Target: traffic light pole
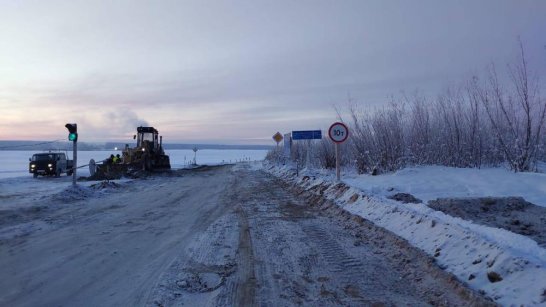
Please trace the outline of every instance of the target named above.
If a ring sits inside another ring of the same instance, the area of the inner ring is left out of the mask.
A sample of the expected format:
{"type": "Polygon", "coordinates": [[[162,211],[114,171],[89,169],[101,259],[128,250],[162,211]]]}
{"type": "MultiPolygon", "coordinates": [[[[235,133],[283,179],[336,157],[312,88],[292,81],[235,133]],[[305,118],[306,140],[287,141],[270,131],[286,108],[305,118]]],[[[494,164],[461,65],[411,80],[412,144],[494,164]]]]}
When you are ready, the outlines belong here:
{"type": "Polygon", "coordinates": [[[74,141],[73,144],[73,166],[72,171],[73,169],[72,177],[73,175],[72,182],[73,186],[77,185],[76,184],[77,173],[77,141],[74,141]]]}
{"type": "Polygon", "coordinates": [[[77,172],[77,139],[78,141],[77,124],[75,123],[68,123],[64,126],[69,130],[68,140],[73,142],[73,164],[72,168],[73,182],[73,186],[77,185],[76,184],[77,172]]]}

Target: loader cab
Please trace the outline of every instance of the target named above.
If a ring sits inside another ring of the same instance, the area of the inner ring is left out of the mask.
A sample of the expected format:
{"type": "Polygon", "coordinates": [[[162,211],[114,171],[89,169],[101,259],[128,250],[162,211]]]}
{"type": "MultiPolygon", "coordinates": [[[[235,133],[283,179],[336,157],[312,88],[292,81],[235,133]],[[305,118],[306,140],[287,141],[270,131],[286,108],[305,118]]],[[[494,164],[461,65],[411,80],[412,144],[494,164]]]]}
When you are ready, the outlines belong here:
{"type": "Polygon", "coordinates": [[[138,127],[137,130],[136,141],[137,139],[137,147],[146,150],[152,150],[157,151],[160,147],[158,132],[155,128],[151,127],[138,127]]]}

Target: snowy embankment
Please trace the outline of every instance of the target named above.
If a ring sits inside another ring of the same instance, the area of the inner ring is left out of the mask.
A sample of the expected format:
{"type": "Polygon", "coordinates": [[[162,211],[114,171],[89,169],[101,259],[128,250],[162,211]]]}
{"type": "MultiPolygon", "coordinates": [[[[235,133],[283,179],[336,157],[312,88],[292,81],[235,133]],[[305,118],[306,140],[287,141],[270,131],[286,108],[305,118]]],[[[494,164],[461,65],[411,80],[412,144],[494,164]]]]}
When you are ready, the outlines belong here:
{"type": "Polygon", "coordinates": [[[411,168],[392,175],[378,176],[352,176],[340,183],[336,183],[331,173],[304,170],[297,176],[292,168],[269,165],[265,168],[271,173],[295,184],[309,192],[321,195],[351,213],[360,216],[391,231],[435,258],[439,266],[452,273],[472,288],[484,293],[502,305],[529,305],[546,304],[546,250],[527,237],[502,229],[480,225],[436,211],[423,204],[404,204],[387,198],[388,194],[396,190],[411,193],[425,201],[438,197],[487,196],[522,196],[528,200],[542,206],[546,206],[544,190],[546,179],[543,174],[513,174],[500,169],[480,170],[461,170],[438,167],[411,168]]]}

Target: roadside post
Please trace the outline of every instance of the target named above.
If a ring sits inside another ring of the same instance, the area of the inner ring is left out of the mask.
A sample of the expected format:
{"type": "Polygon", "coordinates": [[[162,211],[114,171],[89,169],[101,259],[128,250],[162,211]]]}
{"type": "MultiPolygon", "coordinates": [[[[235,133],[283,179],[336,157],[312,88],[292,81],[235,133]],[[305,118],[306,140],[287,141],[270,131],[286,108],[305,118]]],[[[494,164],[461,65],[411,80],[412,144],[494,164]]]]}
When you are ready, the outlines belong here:
{"type": "Polygon", "coordinates": [[[335,144],[336,169],[336,175],[337,181],[340,181],[340,151],[339,144],[340,144],[346,141],[349,135],[349,131],[347,126],[343,123],[337,122],[330,126],[328,133],[330,138],[335,144]]]}
{"type": "Polygon", "coordinates": [[[194,160],[193,164],[196,165],[197,165],[196,160],[196,154],[198,150],[197,146],[194,146],[192,150],[193,150],[194,154],[194,160]]]}
{"type": "Polygon", "coordinates": [[[96,171],[97,168],[96,163],[94,159],[91,159],[88,166],[89,166],[90,175],[93,176],[95,175],[96,171]]]}
{"type": "Polygon", "coordinates": [[[75,123],[68,123],[64,126],[69,130],[68,140],[73,142],[73,157],[72,176],[73,178],[72,183],[75,187],[76,183],[77,173],[77,139],[78,141],[77,124],[75,123]]]}
{"type": "Polygon", "coordinates": [[[283,152],[284,157],[283,161],[288,160],[291,158],[291,152],[292,140],[291,133],[288,133],[284,135],[284,139],[283,152]]]}

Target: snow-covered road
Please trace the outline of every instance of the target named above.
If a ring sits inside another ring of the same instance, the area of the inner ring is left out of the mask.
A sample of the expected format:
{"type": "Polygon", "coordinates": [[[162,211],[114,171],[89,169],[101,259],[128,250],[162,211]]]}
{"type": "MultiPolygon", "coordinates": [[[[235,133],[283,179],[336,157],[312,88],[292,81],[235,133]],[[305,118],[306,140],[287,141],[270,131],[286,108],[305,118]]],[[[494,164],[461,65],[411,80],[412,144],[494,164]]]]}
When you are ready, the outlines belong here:
{"type": "MultiPolygon", "coordinates": [[[[332,206],[328,208],[314,206],[295,194],[293,189],[272,176],[243,164],[189,171],[178,171],[172,176],[162,176],[113,184],[85,185],[79,191],[52,189],[50,194],[41,195],[39,202],[19,208],[7,206],[0,213],[0,306],[157,306],[188,305],[235,306],[338,305],[366,305],[376,303],[422,305],[435,304],[464,305],[485,303],[450,276],[438,268],[431,258],[384,230],[364,220],[349,216],[332,206]]],[[[28,195],[11,194],[0,201],[14,203],[30,201],[28,195]]]]}
{"type": "MultiPolygon", "coordinates": [[[[230,208],[221,205],[218,199],[225,187],[226,169],[218,169],[215,177],[210,173],[181,177],[151,179],[120,186],[118,190],[99,198],[88,197],[82,201],[62,204],[54,194],[50,200],[43,200],[39,211],[13,212],[12,219],[16,214],[27,215],[20,218],[27,225],[32,222],[44,227],[34,227],[36,231],[8,240],[4,240],[0,246],[0,306],[60,306],[137,306],[146,301],[149,291],[172,260],[183,255],[184,248],[196,235],[230,208]]],[[[10,216],[5,214],[2,225],[9,223],[10,216]]]]}

